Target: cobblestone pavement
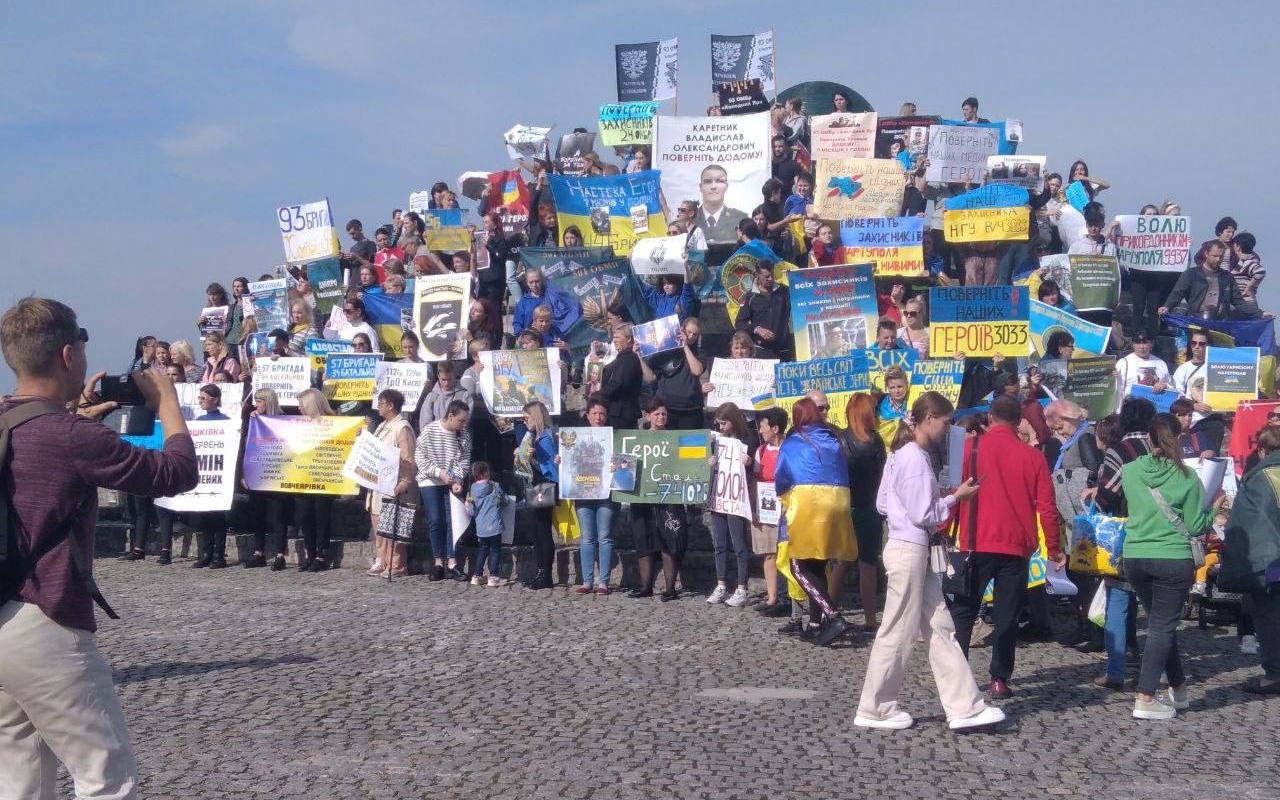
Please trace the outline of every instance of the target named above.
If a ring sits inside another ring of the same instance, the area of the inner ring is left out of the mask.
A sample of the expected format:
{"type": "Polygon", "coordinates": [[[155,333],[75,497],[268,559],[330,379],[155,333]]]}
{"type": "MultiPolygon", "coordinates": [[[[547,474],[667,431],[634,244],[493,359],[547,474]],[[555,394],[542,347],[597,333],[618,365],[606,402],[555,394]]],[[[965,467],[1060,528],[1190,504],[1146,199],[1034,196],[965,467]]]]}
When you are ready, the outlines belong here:
{"type": "MultiPolygon", "coordinates": [[[[1141,798],[1275,798],[1279,700],[1246,695],[1237,686],[1258,671],[1255,657],[1241,656],[1227,630],[1185,628],[1183,640],[1192,681],[1192,708],[1167,724],[1130,719],[1132,698],[1086,686],[1101,671],[1098,659],[1050,643],[1020,647],[1012,699],[1000,703],[1011,719],[995,733],[957,735],[947,730],[919,647],[903,697],[917,727],[903,732],[869,732],[851,726],[870,642],[866,636],[826,651],[775,632],[778,622],[688,596],[677,602],[572,595],[566,587],[536,593],[514,586],[491,589],[413,577],[387,583],[349,569],[317,574],[232,568],[215,572],[102,559],[97,563],[100,584],[125,620],[103,622],[98,640],[113,666],[140,761],[145,798],[611,798],[974,798],[994,795],[1141,798]]],[[[983,676],[990,650],[977,649],[972,663],[983,676]]]]}

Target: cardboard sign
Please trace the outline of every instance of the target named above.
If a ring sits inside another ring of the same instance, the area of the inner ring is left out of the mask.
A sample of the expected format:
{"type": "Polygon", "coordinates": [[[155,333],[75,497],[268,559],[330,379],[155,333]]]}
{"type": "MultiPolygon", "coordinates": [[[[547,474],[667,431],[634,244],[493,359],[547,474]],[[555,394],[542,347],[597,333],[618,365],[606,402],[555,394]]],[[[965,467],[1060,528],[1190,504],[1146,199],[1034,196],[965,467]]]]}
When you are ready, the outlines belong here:
{"type": "Polygon", "coordinates": [[[926,179],[931,182],[952,183],[980,183],[989,158],[1000,153],[1000,133],[997,129],[971,126],[932,125],[929,129],[928,166],[926,170],[926,179]]]}
{"type": "Polygon", "coordinates": [[[614,453],[630,455],[636,463],[636,479],[634,487],[628,490],[613,489],[611,496],[615,502],[700,505],[707,501],[711,468],[708,462],[711,453],[710,440],[711,434],[707,431],[664,431],[614,430],[614,453]]]}
{"type": "Polygon", "coordinates": [[[950,211],[944,211],[943,227],[945,240],[949,243],[1025,241],[1029,238],[1030,210],[1027,206],[1006,208],[990,208],[950,211]]]}
{"type": "Polygon", "coordinates": [[[997,353],[1010,357],[1027,356],[1029,340],[1029,296],[1025,287],[993,286],[989,287],[935,287],[930,290],[930,353],[940,354],[963,353],[969,357],[991,356],[997,353]]]}
{"type": "Polygon", "coordinates": [[[1122,268],[1158,272],[1181,272],[1187,268],[1190,260],[1191,238],[1189,217],[1183,216],[1143,215],[1120,215],[1116,217],[1120,233],[1116,239],[1117,260],[1122,268]]]}
{"type": "Polygon", "coordinates": [[[733,358],[717,357],[712,364],[709,381],[715,388],[707,395],[706,406],[713,409],[726,402],[732,402],[741,410],[757,410],[774,406],[774,368],[779,363],[777,359],[733,358]]]}
{"type": "Polygon", "coordinates": [[[754,505],[750,495],[743,458],[747,453],[746,445],[739,440],[724,436],[713,437],[716,462],[715,469],[712,475],[712,489],[709,506],[709,511],[741,517],[750,521],[754,516],[754,505]]]}
{"type": "Polygon", "coordinates": [[[926,273],[923,254],[924,218],[912,217],[859,218],[840,220],[840,236],[844,263],[873,263],[875,277],[923,277],[926,273]]]}
{"type": "Polygon", "coordinates": [[[840,158],[823,158],[816,161],[814,211],[823,219],[837,220],[859,217],[896,217],[900,214],[905,187],[905,175],[902,163],[894,159],[840,158]]]}

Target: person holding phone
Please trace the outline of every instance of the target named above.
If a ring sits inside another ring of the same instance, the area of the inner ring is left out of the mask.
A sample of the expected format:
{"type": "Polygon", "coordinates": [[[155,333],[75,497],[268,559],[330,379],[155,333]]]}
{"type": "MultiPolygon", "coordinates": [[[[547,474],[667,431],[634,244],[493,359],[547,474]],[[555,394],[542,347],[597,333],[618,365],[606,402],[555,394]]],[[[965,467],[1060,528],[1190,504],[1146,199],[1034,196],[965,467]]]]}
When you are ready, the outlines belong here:
{"type": "Polygon", "coordinates": [[[909,728],[915,720],[897,704],[916,637],[928,634],[929,660],[942,704],[951,729],[971,728],[1003,721],[1002,710],[986,704],[973,677],[965,655],[955,639],[955,629],[937,575],[930,569],[930,546],[956,506],[977,494],[977,480],[970,478],[949,494],[941,493],[927,452],[945,441],[952,423],[953,406],[943,395],[932,391],[922,394],[900,421],[877,493],[876,508],[888,521],[888,540],[881,554],[888,582],[885,609],[869,656],[866,676],[854,724],[859,727],[892,730],[909,728]]]}

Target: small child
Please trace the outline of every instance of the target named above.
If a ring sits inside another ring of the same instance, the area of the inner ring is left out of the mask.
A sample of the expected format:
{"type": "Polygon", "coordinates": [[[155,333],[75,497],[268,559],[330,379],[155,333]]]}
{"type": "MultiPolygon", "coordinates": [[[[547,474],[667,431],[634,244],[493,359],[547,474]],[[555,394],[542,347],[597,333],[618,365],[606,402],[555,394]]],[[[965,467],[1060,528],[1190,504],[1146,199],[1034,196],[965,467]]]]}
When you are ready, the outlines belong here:
{"type": "Polygon", "coordinates": [[[503,527],[502,508],[508,503],[508,498],[499,485],[490,480],[490,468],[486,462],[478,461],[472,465],[472,484],[465,504],[468,515],[476,519],[476,534],[479,541],[470,585],[480,585],[486,559],[489,573],[487,586],[491,588],[500,586],[498,574],[500,558],[501,535],[503,527]]]}

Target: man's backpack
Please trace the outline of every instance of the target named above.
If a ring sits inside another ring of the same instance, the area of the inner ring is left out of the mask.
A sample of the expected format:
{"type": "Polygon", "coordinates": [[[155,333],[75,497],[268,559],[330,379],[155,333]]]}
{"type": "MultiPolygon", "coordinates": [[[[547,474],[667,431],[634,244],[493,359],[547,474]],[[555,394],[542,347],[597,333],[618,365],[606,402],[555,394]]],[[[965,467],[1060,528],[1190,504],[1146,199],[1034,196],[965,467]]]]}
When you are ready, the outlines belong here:
{"type": "Polygon", "coordinates": [[[66,408],[61,404],[43,399],[23,403],[0,415],[0,605],[14,599],[41,559],[64,542],[68,543],[73,573],[82,582],[95,602],[112,619],[120,618],[105,600],[84,563],[82,554],[74,541],[76,517],[68,524],[65,537],[49,537],[39,549],[24,555],[18,546],[16,516],[11,505],[11,495],[6,485],[9,480],[5,474],[9,467],[9,448],[12,430],[36,418],[50,414],[67,414],[66,408]]]}

